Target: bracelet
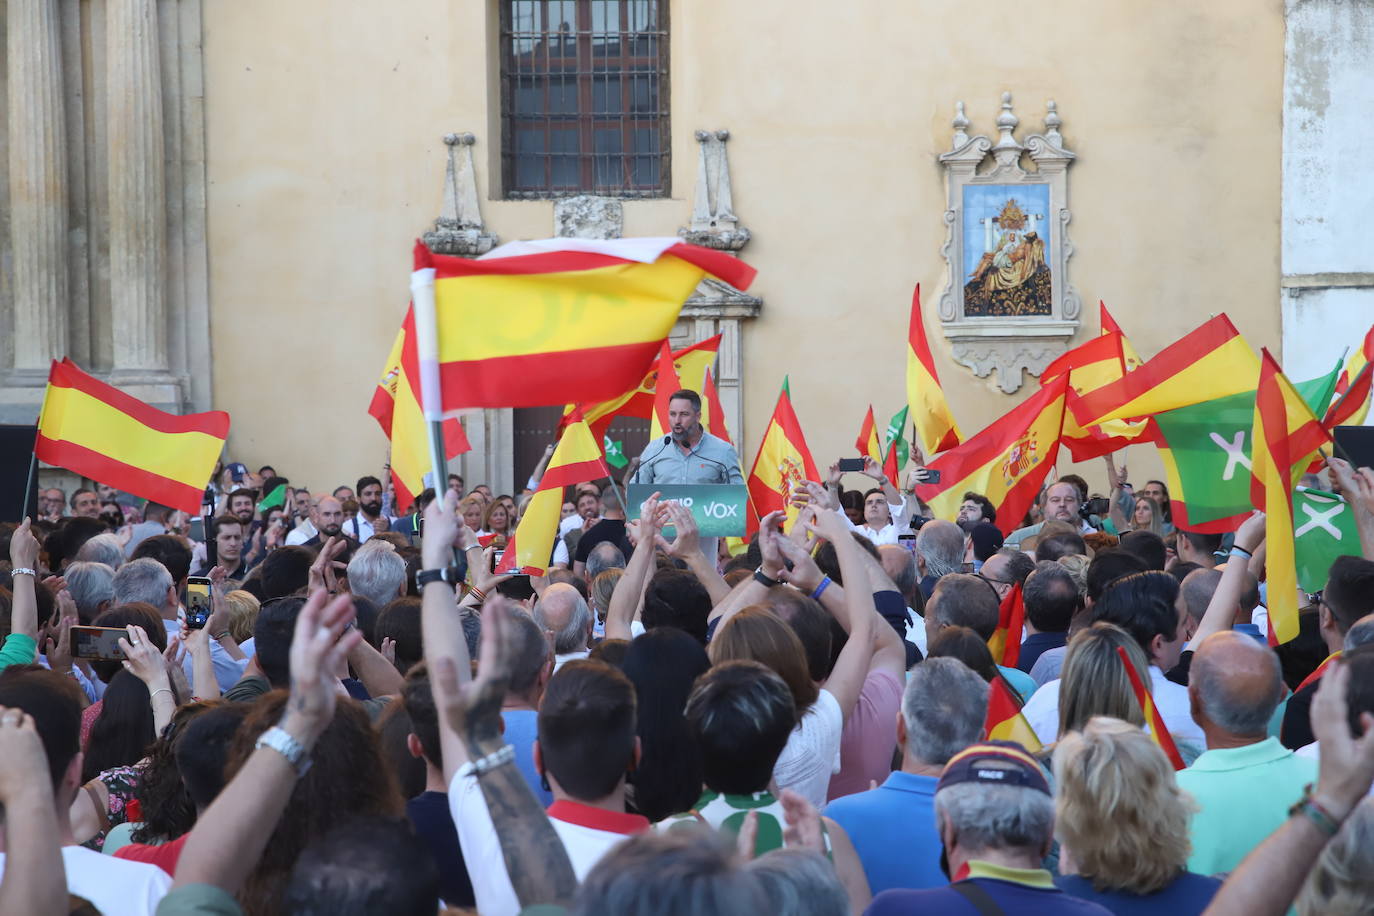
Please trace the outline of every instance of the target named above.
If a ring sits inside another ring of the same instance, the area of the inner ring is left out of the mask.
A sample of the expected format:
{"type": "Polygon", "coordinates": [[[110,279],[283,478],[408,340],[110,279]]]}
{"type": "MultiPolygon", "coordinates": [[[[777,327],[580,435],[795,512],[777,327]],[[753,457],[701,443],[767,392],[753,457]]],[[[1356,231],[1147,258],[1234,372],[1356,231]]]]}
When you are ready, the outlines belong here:
{"type": "Polygon", "coordinates": [[[1230,550],[1230,555],[1234,555],[1238,554],[1242,556],[1246,559],[1253,559],[1253,553],[1237,545],[1233,545],[1230,550]]]}
{"type": "Polygon", "coordinates": [[[819,601],[822,595],[825,591],[832,583],[832,579],[827,574],[813,591],[810,596],[813,600],[819,601]]]}
{"type": "Polygon", "coordinates": [[[172,689],[163,687],[165,688],[159,688],[153,691],[150,695],[150,703],[160,693],[166,692],[175,699],[172,689]]]}
{"type": "Polygon", "coordinates": [[[20,575],[26,575],[37,578],[37,574],[34,569],[23,567],[17,567],[10,570],[11,576],[20,575]]]}
{"type": "Polygon", "coordinates": [[[219,634],[212,634],[212,638],[217,641],[223,640],[230,635],[230,631],[227,630],[219,634]]]}
{"type": "Polygon", "coordinates": [[[469,585],[467,594],[470,596],[475,595],[479,602],[485,602],[486,598],[486,594],[481,590],[475,586],[469,585]]]}
{"type": "Polygon", "coordinates": [[[1302,814],[1311,821],[1325,834],[1329,837],[1334,837],[1339,830],[1340,825],[1338,821],[1309,796],[1306,796],[1288,810],[1290,815],[1302,814]]]}
{"type": "Polygon", "coordinates": [[[762,565],[754,572],[753,577],[758,583],[763,585],[768,588],[772,588],[781,584],[781,580],[776,579],[769,576],[762,571],[762,565]]]}
{"type": "Polygon", "coordinates": [[[500,766],[513,762],[515,757],[515,750],[513,745],[507,744],[491,754],[474,761],[469,761],[458,768],[456,775],[461,778],[470,775],[479,777],[500,766]]]}

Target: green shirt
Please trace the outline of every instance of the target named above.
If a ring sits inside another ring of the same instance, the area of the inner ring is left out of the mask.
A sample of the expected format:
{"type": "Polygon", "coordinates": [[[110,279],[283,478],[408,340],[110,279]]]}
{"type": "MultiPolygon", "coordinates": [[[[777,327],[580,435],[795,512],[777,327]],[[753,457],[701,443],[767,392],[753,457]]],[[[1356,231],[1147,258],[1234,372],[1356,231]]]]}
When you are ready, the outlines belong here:
{"type": "Polygon", "coordinates": [[[26,634],[11,633],[5,639],[3,645],[0,649],[0,670],[13,665],[21,665],[33,663],[37,657],[35,640],[26,634]]]}
{"type": "MultiPolygon", "coordinates": [[[[755,844],[755,856],[783,847],[786,823],[782,803],[767,791],[746,795],[724,794],[706,790],[692,811],[667,818],[655,825],[661,830],[703,823],[732,837],[736,835],[750,811],[757,812],[757,830],[755,844]]],[[[822,833],[828,854],[830,849],[830,840],[823,822],[822,833]]]]}
{"type": "Polygon", "coordinates": [[[1271,737],[1257,743],[1237,748],[1207,750],[1188,768],[1177,773],[1178,785],[1192,795],[1201,808],[1193,819],[1191,829],[1192,853],[1187,864],[1187,870],[1207,876],[1234,870],[1244,857],[1287,820],[1289,808],[1301,798],[1307,785],[1317,780],[1317,761],[1299,757],[1271,737]]]}

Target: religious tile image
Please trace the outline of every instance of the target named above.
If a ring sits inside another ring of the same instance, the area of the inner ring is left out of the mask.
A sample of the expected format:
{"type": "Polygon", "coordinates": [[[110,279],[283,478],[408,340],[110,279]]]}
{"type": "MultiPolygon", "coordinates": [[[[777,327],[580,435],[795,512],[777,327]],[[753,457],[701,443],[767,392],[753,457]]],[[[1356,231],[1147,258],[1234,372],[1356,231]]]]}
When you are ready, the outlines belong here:
{"type": "Polygon", "coordinates": [[[967,185],[963,187],[964,241],[964,313],[966,317],[1044,316],[1052,314],[1051,270],[1045,256],[1049,245],[1049,185],[967,185]]]}

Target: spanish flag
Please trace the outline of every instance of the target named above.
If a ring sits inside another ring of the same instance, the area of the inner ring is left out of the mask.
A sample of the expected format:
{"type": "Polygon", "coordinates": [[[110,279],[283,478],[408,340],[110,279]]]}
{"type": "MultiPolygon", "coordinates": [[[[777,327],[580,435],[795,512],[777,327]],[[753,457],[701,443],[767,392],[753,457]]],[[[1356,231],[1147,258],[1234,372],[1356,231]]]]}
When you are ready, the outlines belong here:
{"type": "MultiPolygon", "coordinates": [[[[612,421],[617,417],[648,418],[652,417],[659,363],[655,361],[636,388],[610,400],[594,404],[567,404],[559,429],[578,412],[585,418],[594,435],[604,438],[612,421]]],[[[699,379],[714,364],[722,335],[717,335],[684,348],[673,353],[673,367],[680,379],[699,379]]],[[[714,436],[719,434],[708,428],[714,436]]]]}
{"type": "Polygon", "coordinates": [[[1323,420],[1323,426],[1330,430],[1339,425],[1362,425],[1367,415],[1371,390],[1371,372],[1374,367],[1374,326],[1372,326],[1363,340],[1361,347],[1347,359],[1343,370],[1336,384],[1335,397],[1323,420]]]}
{"type": "Polygon", "coordinates": [[[34,451],[38,459],[134,495],[195,515],[199,512],[205,490],[228,435],[231,420],[226,412],[216,411],[179,416],[161,411],[83,372],[71,360],[53,361],[40,417],[34,451]]]}
{"type": "Polygon", "coordinates": [[[1292,502],[1295,474],[1305,467],[1312,453],[1331,438],[1266,348],[1263,352],[1253,420],[1251,497],[1256,507],[1265,510],[1265,560],[1271,641],[1275,645],[1285,643],[1297,636],[1299,631],[1295,542],[1292,502]]]}
{"type": "Polygon", "coordinates": [[[785,380],[772,416],[767,426],[757,455],[747,480],[753,511],[758,519],[774,511],[786,511],[786,524],[790,526],[800,512],[791,502],[793,493],[799,489],[804,481],[819,481],[819,474],[808,448],[791,402],[789,386],[785,380]]]}
{"type": "Polygon", "coordinates": [[[1100,334],[1105,335],[1117,335],[1120,339],[1125,371],[1129,372],[1140,367],[1143,363],[1136,350],[1106,307],[1104,302],[1099,300],[1100,324],[1100,334]]]}
{"type": "Polygon", "coordinates": [[[1034,753],[1042,750],[1042,745],[1021,711],[1021,706],[1004,679],[1000,675],[991,680],[985,727],[988,739],[1012,741],[1020,744],[1029,752],[1034,753]]]}
{"type": "Polygon", "coordinates": [[[1099,389],[1121,379],[1126,374],[1122,335],[1118,334],[1103,334],[1067,351],[1047,367],[1041,375],[1041,385],[1047,384],[1064,375],[1070,379],[1063,424],[1063,439],[1075,461],[1084,461],[1114,452],[1144,435],[1147,428],[1147,421],[1110,420],[1101,425],[1085,428],[1078,423],[1074,413],[1075,406],[1085,394],[1099,389]]]}
{"type": "MultiPolygon", "coordinates": [[[[424,488],[424,475],[433,470],[429,447],[429,429],[422,412],[417,388],[418,364],[415,343],[414,308],[408,310],[394,343],[368,409],[391,441],[390,460],[392,480],[396,489],[397,510],[405,511],[424,488]]],[[[446,455],[449,459],[472,449],[460,421],[454,417],[443,420],[446,455]]],[[[441,494],[447,482],[435,482],[435,490],[441,494]]]]}
{"type": "MultiPolygon", "coordinates": [[[[425,288],[432,280],[439,384],[444,413],[470,407],[529,407],[572,402],[597,403],[618,397],[638,387],[686,301],[704,275],[711,274],[743,290],[751,282],[756,271],[731,255],[669,239],[628,239],[605,241],[556,239],[507,244],[476,260],[432,254],[421,242],[416,244],[412,288],[425,288]]],[[[422,369],[430,355],[421,352],[422,369]]]]}
{"type": "Polygon", "coordinates": [[[702,423],[708,433],[733,444],[726,423],[726,416],[711,372],[708,366],[704,371],[701,396],[703,407],[702,423]]]}
{"type": "Polygon", "coordinates": [[[671,431],[671,422],[669,417],[671,396],[682,388],[680,379],[675,369],[673,355],[666,340],[662,344],[658,364],[652,414],[650,418],[650,440],[660,438],[671,431]]]}
{"type": "Polygon", "coordinates": [[[1177,748],[1153,701],[1151,694],[1147,690],[1124,647],[1118,646],[1116,650],[1140,706],[1147,726],[1151,736],[1164,752],[1176,770],[1184,769],[1185,765],[1177,748]]]}
{"type": "Polygon", "coordinates": [[[941,388],[933,356],[926,337],[920,303],[920,288],[918,284],[913,294],[909,326],[907,361],[907,382],[908,402],[920,447],[927,456],[953,448],[961,443],[961,435],[941,388]]]}
{"type": "Polygon", "coordinates": [[[1018,665],[1024,627],[1025,609],[1022,586],[1019,582],[1014,584],[1000,603],[998,625],[987,644],[995,662],[1003,667],[1014,668],[1018,665]]]}
{"type": "Polygon", "coordinates": [[[930,462],[928,466],[941,472],[942,483],[917,485],[916,494],[930,506],[936,518],[951,519],[956,517],[963,493],[970,491],[985,494],[997,510],[997,525],[1007,535],[1018,527],[1057,458],[1068,381],[1067,376],[1061,376],[978,434],[930,462]]]}
{"type": "Polygon", "coordinates": [[[882,449],[877,431],[874,412],[871,404],[863,421],[855,444],[859,454],[871,458],[876,464],[881,465],[883,461],[882,449]]]}
{"type": "Polygon", "coordinates": [[[505,550],[496,572],[543,576],[549,567],[558,530],[565,487],[609,476],[610,472],[602,456],[602,449],[584,420],[578,419],[566,425],[539,485],[505,550]]]}
{"type": "Polygon", "coordinates": [[[1122,376],[1119,380],[1083,394],[1074,404],[1075,420],[1087,429],[1112,419],[1135,419],[1249,390],[1258,373],[1258,363],[1254,353],[1227,317],[1223,314],[1212,319],[1166,348],[1139,368],[1122,376]]]}

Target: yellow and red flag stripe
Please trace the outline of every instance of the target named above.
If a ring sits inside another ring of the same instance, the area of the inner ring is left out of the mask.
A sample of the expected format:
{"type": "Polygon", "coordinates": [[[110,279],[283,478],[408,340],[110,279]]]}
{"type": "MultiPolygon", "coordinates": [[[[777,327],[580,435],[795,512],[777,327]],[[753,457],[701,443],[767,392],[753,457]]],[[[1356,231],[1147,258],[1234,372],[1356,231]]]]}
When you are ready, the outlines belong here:
{"type": "Polygon", "coordinates": [[[1099,426],[1085,428],[1078,423],[1073,409],[1082,396],[1119,380],[1125,373],[1122,336],[1116,333],[1105,333],[1065,352],[1041,373],[1041,384],[1047,384],[1062,375],[1068,375],[1069,383],[1063,426],[1063,440],[1075,461],[1084,461],[1116,451],[1146,434],[1146,421],[1111,420],[1099,426]]]}
{"type": "MultiPolygon", "coordinates": [[[[415,344],[414,312],[412,307],[408,311],[390,353],[368,409],[369,414],[375,418],[391,442],[390,461],[392,479],[396,490],[396,503],[399,510],[405,511],[424,488],[424,475],[432,470],[428,426],[422,411],[418,390],[418,362],[415,344]]],[[[448,418],[443,421],[446,455],[450,459],[472,449],[458,418],[448,418]]],[[[435,491],[442,492],[447,481],[435,482],[435,491]]]]}
{"type": "Polygon", "coordinates": [[[671,396],[682,387],[680,379],[675,369],[673,355],[666,340],[662,344],[658,362],[652,414],[650,418],[650,440],[656,439],[668,434],[671,429],[671,422],[669,417],[671,396]]]}
{"type": "Polygon", "coordinates": [[[71,360],[53,361],[40,417],[34,451],[39,460],[66,469],[112,487],[193,515],[199,512],[204,491],[222,451],[230,426],[230,416],[222,410],[178,416],[159,410],[82,371],[71,360]]]}
{"type": "Polygon", "coordinates": [[[578,419],[566,425],[539,485],[506,548],[496,572],[532,575],[543,575],[549,567],[558,530],[565,487],[610,476],[610,472],[603,458],[601,443],[595,440],[585,420],[578,419]]]}
{"type": "Polygon", "coordinates": [[[1142,365],[1142,360],[1124,332],[1105,306],[1105,302],[1099,300],[1100,325],[1101,335],[1119,335],[1125,371],[1132,371],[1142,365]]]}
{"type": "Polygon", "coordinates": [[[819,475],[806,443],[791,401],[789,386],[785,380],[772,416],[766,428],[757,454],[747,480],[754,518],[759,519],[773,511],[786,511],[786,524],[791,524],[799,513],[799,508],[792,505],[791,495],[807,480],[818,481],[819,475]]]}
{"type": "Polygon", "coordinates": [[[1330,440],[1330,436],[1280,369],[1274,357],[1265,348],[1262,355],[1252,434],[1252,468],[1251,491],[1252,502],[1265,512],[1265,556],[1270,642],[1276,646],[1290,641],[1299,634],[1296,558],[1292,503],[1295,470],[1300,473],[1312,452],[1330,440]]]}
{"type": "Polygon", "coordinates": [[[883,462],[882,448],[876,427],[874,412],[872,405],[870,405],[862,423],[855,445],[860,456],[867,456],[880,466],[883,462]]]}
{"type": "Polygon", "coordinates": [[[1022,585],[1018,581],[1011,588],[1001,602],[999,608],[999,622],[988,642],[989,649],[995,662],[1003,667],[1014,668],[1018,665],[1024,627],[1025,609],[1022,585]]]}
{"type": "Polygon", "coordinates": [[[702,396],[703,410],[702,423],[707,432],[716,437],[733,444],[728,431],[725,412],[711,372],[709,367],[704,370],[702,388],[702,396]]]}
{"type": "Polygon", "coordinates": [[[991,680],[985,727],[988,739],[1011,741],[1021,744],[1029,753],[1039,752],[1043,747],[1021,711],[1022,707],[1005,680],[999,675],[991,680]]]}
{"type": "Polygon", "coordinates": [[[921,484],[916,487],[915,493],[930,506],[935,517],[951,520],[956,517],[963,493],[970,491],[984,494],[996,507],[999,528],[1007,535],[1016,529],[1035,498],[1043,481],[1055,464],[1058,452],[1068,383],[1068,376],[1061,376],[1040,389],[1020,405],[959,446],[928,463],[928,467],[941,471],[942,481],[938,484],[921,484]]]}
{"type": "Polygon", "coordinates": [[[1116,651],[1140,706],[1148,729],[1152,737],[1166,755],[1176,770],[1185,769],[1185,764],[1172,738],[1138,672],[1132,663],[1124,647],[1118,646],[1116,651]]]}
{"type": "Polygon", "coordinates": [[[1082,395],[1074,404],[1075,419],[1083,427],[1091,427],[1113,419],[1137,419],[1160,412],[1248,391],[1258,373],[1258,359],[1226,315],[1222,314],[1210,320],[1165,349],[1137,369],[1122,376],[1119,380],[1082,395]]]}
{"type": "Polygon", "coordinates": [[[933,356],[925,332],[920,300],[920,288],[918,283],[913,294],[909,325],[907,356],[907,384],[908,402],[919,445],[927,456],[953,448],[961,443],[962,438],[940,384],[933,356]]]}
{"type": "Polygon", "coordinates": [[[413,284],[433,283],[438,374],[444,412],[473,407],[527,407],[574,402],[595,403],[617,398],[640,383],[677,318],[683,304],[705,275],[712,274],[742,290],[753,280],[754,269],[728,254],[672,240],[631,239],[597,242],[569,239],[535,243],[513,243],[475,260],[434,254],[417,241],[413,284]]]}
{"type": "Polygon", "coordinates": [[[1371,376],[1374,372],[1374,326],[1371,326],[1363,340],[1360,348],[1348,358],[1336,385],[1332,404],[1323,420],[1323,424],[1328,430],[1340,425],[1362,425],[1367,415],[1371,391],[1371,376]]]}
{"type": "MultiPolygon", "coordinates": [[[[588,423],[594,436],[600,439],[605,436],[612,421],[617,417],[651,418],[659,366],[656,361],[635,389],[625,392],[613,399],[594,404],[569,404],[565,408],[559,429],[579,411],[588,423]]],[[[699,379],[715,362],[722,335],[717,334],[709,338],[684,348],[673,353],[673,366],[680,379],[699,379]]]]}

